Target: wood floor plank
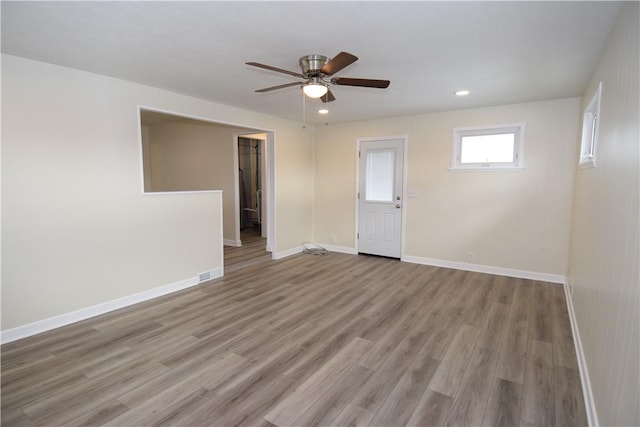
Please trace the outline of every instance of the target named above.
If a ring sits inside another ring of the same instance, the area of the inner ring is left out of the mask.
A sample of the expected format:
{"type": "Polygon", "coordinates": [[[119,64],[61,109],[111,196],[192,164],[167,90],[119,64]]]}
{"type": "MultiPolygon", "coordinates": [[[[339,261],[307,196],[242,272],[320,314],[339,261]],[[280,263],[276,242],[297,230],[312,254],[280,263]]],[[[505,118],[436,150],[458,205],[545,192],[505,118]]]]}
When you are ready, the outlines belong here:
{"type": "Polygon", "coordinates": [[[514,320],[507,325],[499,356],[495,375],[500,378],[521,384],[523,383],[524,378],[528,338],[528,321],[514,320]]]}
{"type": "Polygon", "coordinates": [[[414,427],[431,426],[443,426],[448,415],[454,400],[453,398],[427,389],[417,405],[411,417],[406,425],[414,427]]]}
{"type": "Polygon", "coordinates": [[[179,417],[190,409],[190,407],[202,399],[205,399],[212,394],[207,390],[194,384],[188,384],[182,383],[183,387],[172,387],[152,397],[143,404],[132,409],[115,418],[108,421],[104,426],[114,426],[161,425],[165,423],[171,423],[175,417],[179,417]]]}
{"type": "Polygon", "coordinates": [[[94,407],[93,411],[88,411],[84,410],[80,411],[79,415],[66,423],[72,425],[91,426],[101,426],[129,410],[127,406],[116,400],[108,400],[94,407]]]}
{"type": "Polygon", "coordinates": [[[421,322],[416,324],[385,360],[382,364],[363,386],[353,401],[355,405],[371,411],[377,411],[398,382],[408,367],[412,366],[413,360],[424,355],[425,342],[430,332],[425,321],[429,317],[424,317],[421,322]]]}
{"type": "Polygon", "coordinates": [[[497,350],[480,346],[476,346],[473,354],[466,369],[459,391],[454,401],[450,412],[446,422],[446,426],[478,426],[482,424],[484,413],[487,403],[486,398],[489,394],[492,383],[495,366],[497,359],[497,350]]]}
{"type": "Polygon", "coordinates": [[[512,304],[515,291],[516,288],[513,283],[513,279],[505,276],[491,276],[491,280],[493,287],[491,294],[489,298],[490,301],[508,305],[510,306],[512,304]]]}
{"type": "MultiPolygon", "coordinates": [[[[431,332],[427,340],[430,351],[430,356],[435,359],[442,360],[455,337],[458,331],[462,321],[463,308],[454,303],[447,303],[445,302],[439,310],[434,310],[432,314],[431,321],[432,327],[431,332]]],[[[444,302],[452,298],[451,295],[445,293],[441,297],[444,302]]]]}
{"type": "Polygon", "coordinates": [[[341,376],[339,381],[334,381],[325,392],[294,421],[293,425],[304,426],[320,426],[333,425],[332,421],[343,411],[363,384],[368,380],[373,371],[356,364],[352,364],[341,376]]]}
{"type": "Polygon", "coordinates": [[[83,375],[62,371],[57,373],[53,372],[51,378],[39,382],[29,383],[18,389],[7,393],[3,392],[1,401],[3,414],[5,411],[10,412],[15,409],[23,409],[27,406],[35,403],[46,398],[51,395],[85,386],[89,379],[83,375]]]}
{"type": "Polygon", "coordinates": [[[1,425],[34,425],[213,425],[271,427],[288,425],[367,425],[385,427],[444,425],[582,425],[586,418],[563,287],[554,284],[400,262],[376,257],[330,253],[322,257],[300,254],[278,260],[266,259],[225,270],[225,277],[1,347],[1,425]]]}
{"type": "Polygon", "coordinates": [[[278,384],[277,388],[278,394],[286,390],[294,384],[283,375],[284,368],[297,359],[304,350],[299,347],[286,348],[270,359],[251,375],[221,395],[214,393],[215,397],[194,409],[184,425],[207,425],[212,421],[227,416],[231,412],[246,406],[251,406],[254,401],[263,402],[265,398],[271,404],[269,400],[272,395],[268,394],[275,388],[274,383],[278,384]],[[282,389],[279,385],[284,385],[286,389],[282,389]]]}
{"type": "Polygon", "coordinates": [[[1,413],[2,419],[2,426],[13,426],[17,427],[28,426],[32,426],[33,422],[26,416],[22,410],[12,410],[8,411],[3,409],[1,413]]]}
{"type": "Polygon", "coordinates": [[[254,427],[277,427],[277,426],[273,424],[262,418],[256,422],[253,426],[254,427]]]}
{"type": "Polygon", "coordinates": [[[552,343],[531,339],[528,342],[527,358],[522,401],[521,420],[535,425],[546,426],[555,424],[555,399],[553,385],[553,356],[552,343]]]}
{"type": "Polygon", "coordinates": [[[512,279],[512,282],[515,289],[510,313],[510,319],[516,321],[528,321],[529,317],[530,307],[532,303],[533,295],[532,291],[533,289],[533,282],[525,279],[512,279]]]}
{"type": "Polygon", "coordinates": [[[460,326],[455,337],[432,379],[429,385],[430,390],[455,398],[474,348],[480,331],[477,327],[464,324],[460,326]]]}
{"type": "Polygon", "coordinates": [[[549,285],[541,282],[533,282],[533,290],[532,303],[530,307],[529,322],[529,339],[532,339],[552,343],[552,331],[550,309],[552,307],[551,300],[551,291],[549,285]]]}
{"type": "MultiPolygon", "coordinates": [[[[386,332],[377,336],[371,336],[371,338],[375,343],[373,347],[358,363],[363,366],[374,370],[378,369],[384,361],[393,350],[409,333],[413,329],[417,326],[419,328],[427,322],[431,322],[436,314],[431,310],[425,310],[420,301],[424,301],[421,297],[413,296],[412,299],[413,304],[407,307],[404,314],[398,318],[396,322],[383,322],[384,328],[378,323],[378,329],[386,332]]],[[[435,307],[438,307],[439,297],[435,297],[435,307]]],[[[365,337],[369,336],[366,332],[361,336],[365,337]]]]}
{"type": "Polygon", "coordinates": [[[333,421],[331,425],[334,426],[357,427],[364,427],[369,425],[370,421],[374,414],[373,412],[364,409],[351,404],[348,404],[342,412],[333,421]]]}
{"type": "Polygon", "coordinates": [[[588,424],[584,402],[581,392],[581,384],[579,370],[558,366],[554,366],[555,409],[556,421],[557,425],[568,426],[584,426],[588,424]]]}
{"type": "MultiPolygon", "coordinates": [[[[303,345],[307,351],[305,356],[288,370],[285,374],[290,377],[302,381],[330,360],[348,344],[355,338],[358,338],[361,331],[367,327],[368,321],[362,318],[354,318],[353,320],[346,323],[336,331],[334,326],[323,331],[322,335],[324,339],[316,343],[310,343],[306,346],[303,345]]],[[[363,340],[370,344],[372,343],[367,340],[363,340]]]]}
{"type": "MultiPolygon", "coordinates": [[[[251,425],[260,420],[265,413],[267,413],[295,390],[295,380],[282,375],[262,388],[257,390],[245,399],[243,404],[230,406],[225,410],[220,411],[220,415],[216,420],[216,424],[223,426],[244,426],[251,425]]],[[[198,425],[198,421],[189,419],[189,423],[184,424],[189,426],[198,425]]]]}
{"type": "Polygon", "coordinates": [[[479,336],[478,341],[478,345],[487,348],[499,349],[502,342],[503,335],[505,332],[505,326],[507,322],[510,306],[502,303],[491,303],[487,317],[479,336]]]}
{"type": "Polygon", "coordinates": [[[415,360],[401,378],[377,412],[371,423],[373,425],[389,426],[392,425],[405,425],[411,417],[420,399],[423,395],[440,362],[423,354],[415,360]]]}
{"type": "Polygon", "coordinates": [[[552,323],[552,338],[554,358],[554,365],[572,369],[578,369],[577,360],[571,327],[563,287],[559,285],[550,287],[552,303],[551,309],[552,323]]]}
{"type": "Polygon", "coordinates": [[[162,374],[167,371],[167,367],[154,361],[132,360],[130,364],[84,383],[79,387],[67,389],[24,407],[25,414],[37,424],[56,425],[62,425],[76,418],[81,417],[83,413],[90,414],[101,411],[101,405],[114,399],[118,393],[125,392],[162,374]]]}
{"type": "Polygon", "coordinates": [[[328,362],[321,367],[317,371],[298,387],[296,391],[285,399],[268,413],[263,417],[268,421],[278,425],[293,425],[294,421],[300,417],[306,409],[310,407],[330,386],[344,374],[355,361],[370,349],[372,344],[370,341],[356,337],[328,362]]]}
{"type": "Polygon", "coordinates": [[[489,397],[482,424],[483,427],[510,427],[518,425],[520,416],[520,405],[522,384],[509,381],[495,377],[489,397]]]}

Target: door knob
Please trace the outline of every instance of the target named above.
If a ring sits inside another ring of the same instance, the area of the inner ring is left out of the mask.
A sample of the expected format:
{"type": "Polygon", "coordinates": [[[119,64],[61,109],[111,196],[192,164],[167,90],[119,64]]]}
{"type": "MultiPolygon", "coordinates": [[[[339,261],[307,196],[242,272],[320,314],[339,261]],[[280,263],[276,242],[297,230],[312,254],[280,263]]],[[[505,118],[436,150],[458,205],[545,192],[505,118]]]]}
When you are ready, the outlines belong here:
{"type": "Polygon", "coordinates": [[[400,204],[395,204],[397,205],[394,207],[399,208],[402,206],[400,204]]]}

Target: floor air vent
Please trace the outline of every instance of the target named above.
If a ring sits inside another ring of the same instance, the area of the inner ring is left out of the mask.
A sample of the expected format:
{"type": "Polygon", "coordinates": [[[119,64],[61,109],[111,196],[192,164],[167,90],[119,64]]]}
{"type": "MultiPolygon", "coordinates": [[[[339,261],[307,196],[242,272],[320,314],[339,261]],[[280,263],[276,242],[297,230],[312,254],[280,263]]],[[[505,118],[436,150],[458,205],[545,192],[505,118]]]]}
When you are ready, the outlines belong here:
{"type": "Polygon", "coordinates": [[[212,275],[211,272],[204,272],[199,274],[199,282],[203,282],[211,279],[212,275]]]}

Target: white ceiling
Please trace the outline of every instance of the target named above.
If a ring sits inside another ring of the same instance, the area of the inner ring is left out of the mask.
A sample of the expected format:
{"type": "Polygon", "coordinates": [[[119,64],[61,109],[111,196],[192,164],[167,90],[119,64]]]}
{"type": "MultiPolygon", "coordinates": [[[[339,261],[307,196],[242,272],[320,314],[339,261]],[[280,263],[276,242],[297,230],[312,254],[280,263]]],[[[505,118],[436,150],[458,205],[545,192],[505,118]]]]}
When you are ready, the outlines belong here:
{"type": "Polygon", "coordinates": [[[335,86],[331,89],[337,100],[329,104],[329,116],[317,115],[321,101],[306,99],[306,122],[340,122],[582,95],[595,63],[619,11],[620,3],[610,2],[168,2],[2,2],[2,52],[125,79],[237,107],[299,121],[303,121],[303,98],[297,86],[259,95],[253,90],[295,81],[291,76],[244,65],[249,60],[299,72],[298,59],[306,54],[319,54],[331,57],[344,50],[361,58],[335,76],[390,79],[389,89],[378,89],[335,86]],[[470,89],[472,94],[462,99],[452,94],[459,89],[470,89]]]}

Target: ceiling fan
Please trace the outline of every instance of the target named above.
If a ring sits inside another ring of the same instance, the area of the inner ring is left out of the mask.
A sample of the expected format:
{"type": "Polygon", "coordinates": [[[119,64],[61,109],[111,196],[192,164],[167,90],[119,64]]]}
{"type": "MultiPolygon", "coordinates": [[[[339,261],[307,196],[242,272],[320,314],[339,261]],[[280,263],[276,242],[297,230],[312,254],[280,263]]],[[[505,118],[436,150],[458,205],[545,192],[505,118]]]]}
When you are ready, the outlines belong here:
{"type": "Polygon", "coordinates": [[[290,71],[267,65],[255,62],[247,62],[246,64],[252,66],[286,74],[302,79],[302,82],[294,82],[256,90],[255,92],[261,93],[294,86],[298,85],[302,87],[305,94],[312,98],[320,98],[324,103],[331,102],[336,99],[329,89],[330,84],[335,85],[354,86],[386,89],[391,84],[389,80],[368,79],[341,77],[331,77],[336,73],[358,60],[356,56],[346,52],[341,52],[331,59],[321,55],[308,55],[301,57],[299,61],[302,72],[301,73],[290,71]]]}

